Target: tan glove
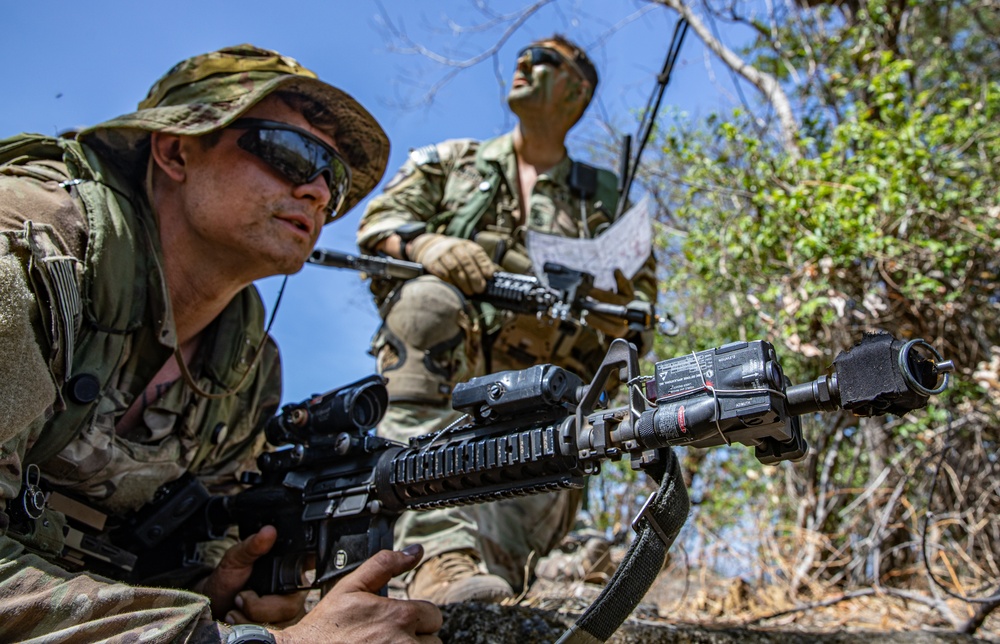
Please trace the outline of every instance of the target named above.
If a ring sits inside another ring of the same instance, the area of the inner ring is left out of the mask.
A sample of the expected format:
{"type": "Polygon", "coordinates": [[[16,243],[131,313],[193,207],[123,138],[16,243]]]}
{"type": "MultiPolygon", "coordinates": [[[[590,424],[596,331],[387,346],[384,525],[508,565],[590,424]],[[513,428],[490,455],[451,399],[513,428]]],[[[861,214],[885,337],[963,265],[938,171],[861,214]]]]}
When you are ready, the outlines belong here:
{"type": "MultiPolygon", "coordinates": [[[[616,283],[616,291],[592,290],[589,295],[596,300],[643,311],[652,319],[652,308],[651,304],[636,297],[634,288],[630,280],[624,275],[620,269],[616,269],[614,274],[616,283]]],[[[629,327],[629,322],[622,318],[588,311],[586,318],[586,324],[612,338],[625,337],[637,329],[629,327]]]]}
{"type": "Polygon", "coordinates": [[[422,264],[427,272],[454,285],[468,295],[485,291],[487,280],[493,276],[496,267],[482,247],[472,241],[435,233],[425,233],[412,240],[409,244],[407,253],[411,260],[422,264]]]}

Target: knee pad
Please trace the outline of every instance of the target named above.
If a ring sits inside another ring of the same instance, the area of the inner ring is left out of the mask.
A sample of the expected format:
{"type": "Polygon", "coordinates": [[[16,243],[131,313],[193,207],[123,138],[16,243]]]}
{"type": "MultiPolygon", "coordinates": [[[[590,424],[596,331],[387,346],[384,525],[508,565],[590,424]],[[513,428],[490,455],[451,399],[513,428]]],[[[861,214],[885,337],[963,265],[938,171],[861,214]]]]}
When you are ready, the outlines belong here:
{"type": "Polygon", "coordinates": [[[387,387],[391,400],[434,403],[447,403],[454,385],[476,375],[482,364],[478,325],[474,311],[458,289],[433,276],[423,276],[403,284],[387,303],[383,313],[384,322],[376,337],[374,350],[378,359],[378,371],[388,379],[387,387]]]}

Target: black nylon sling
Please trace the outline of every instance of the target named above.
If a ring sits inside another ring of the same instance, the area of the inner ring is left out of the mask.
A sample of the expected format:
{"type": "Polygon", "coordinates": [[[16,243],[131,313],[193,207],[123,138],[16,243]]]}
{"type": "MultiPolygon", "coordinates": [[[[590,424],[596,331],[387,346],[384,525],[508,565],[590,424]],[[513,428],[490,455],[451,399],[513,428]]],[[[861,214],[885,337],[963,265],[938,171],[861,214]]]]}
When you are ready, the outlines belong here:
{"type": "Polygon", "coordinates": [[[606,642],[628,617],[651,586],[662,567],[666,554],[687,519],[690,503],[677,458],[671,448],[660,449],[660,461],[645,470],[660,486],[653,499],[647,502],[635,524],[637,534],[620,566],[599,596],[569,630],[560,637],[556,644],[592,644],[606,642]]]}

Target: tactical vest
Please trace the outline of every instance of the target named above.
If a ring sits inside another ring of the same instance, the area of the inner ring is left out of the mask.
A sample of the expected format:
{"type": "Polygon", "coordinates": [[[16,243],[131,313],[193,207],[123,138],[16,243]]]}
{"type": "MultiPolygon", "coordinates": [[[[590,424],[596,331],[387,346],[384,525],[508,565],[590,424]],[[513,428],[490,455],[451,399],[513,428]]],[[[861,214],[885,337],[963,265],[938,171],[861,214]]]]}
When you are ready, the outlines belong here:
{"type": "MultiPolygon", "coordinates": [[[[487,302],[477,302],[475,306],[490,349],[489,368],[521,369],[542,362],[552,362],[571,369],[582,376],[589,377],[606,350],[591,329],[571,324],[540,326],[533,316],[514,315],[497,309],[487,302]]],[[[507,271],[525,273],[532,269],[527,255],[508,247],[505,253],[498,253],[477,235],[481,220],[497,198],[501,187],[505,182],[501,163],[485,158],[484,151],[490,146],[488,141],[479,145],[474,158],[474,167],[483,178],[479,188],[459,208],[437,214],[428,221],[428,228],[451,236],[473,239],[485,248],[494,261],[507,271]]],[[[592,194],[582,195],[590,204],[600,202],[612,221],[619,197],[616,174],[575,161],[571,163],[597,175],[592,194]]],[[[580,192],[571,186],[570,191],[577,199],[581,198],[580,192]]]]}
{"type": "MultiPolygon", "coordinates": [[[[147,322],[146,309],[155,270],[160,276],[158,235],[142,196],[85,146],[75,141],[32,135],[23,135],[0,142],[0,166],[18,166],[13,174],[55,182],[74,191],[85,212],[90,232],[81,273],[77,271],[77,259],[59,255],[44,226],[26,225],[23,233],[11,235],[13,245],[22,244],[30,253],[29,277],[47,329],[51,329],[47,360],[59,391],[54,413],[48,420],[38,419],[37,438],[21,462],[40,464],[44,475],[45,465],[91,423],[108,392],[116,386],[115,378],[123,364],[130,335],[147,322]],[[51,165],[25,164],[42,159],[64,163],[69,176],[63,176],[51,165]]],[[[206,356],[206,366],[198,384],[209,391],[222,392],[238,383],[250,366],[249,356],[263,338],[263,308],[255,288],[248,287],[227,307],[226,328],[216,328],[216,341],[206,356]]],[[[198,429],[202,440],[189,470],[195,470],[219,443],[220,428],[250,416],[259,406],[264,377],[277,361],[277,350],[269,339],[263,358],[257,365],[258,373],[240,393],[220,399],[194,398],[177,422],[198,429]]],[[[173,329],[164,327],[160,341],[166,345],[177,344],[173,329]]]]}
{"type": "MultiPolygon", "coordinates": [[[[460,207],[454,211],[443,212],[430,219],[428,225],[430,230],[442,230],[449,236],[472,239],[483,216],[496,198],[501,185],[504,183],[502,171],[499,163],[485,159],[483,153],[487,146],[482,143],[476,151],[474,164],[476,169],[484,178],[482,186],[486,189],[478,190],[460,207]]],[[[614,213],[618,201],[617,178],[611,171],[585,166],[597,171],[597,182],[595,194],[588,197],[595,202],[602,202],[609,213],[614,213]]],[[[586,165],[573,160],[573,164],[586,165]]]]}

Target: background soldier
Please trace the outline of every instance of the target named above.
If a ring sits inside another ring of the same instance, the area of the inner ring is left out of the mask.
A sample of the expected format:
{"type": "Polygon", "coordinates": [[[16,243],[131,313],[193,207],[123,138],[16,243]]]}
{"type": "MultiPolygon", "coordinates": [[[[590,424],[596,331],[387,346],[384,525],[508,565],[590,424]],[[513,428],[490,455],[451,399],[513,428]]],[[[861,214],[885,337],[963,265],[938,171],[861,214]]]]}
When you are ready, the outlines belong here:
{"type": "MultiPolygon", "coordinates": [[[[610,224],[618,198],[614,173],[577,163],[567,156],[564,137],[584,112],[598,83],[596,70],[584,51],[558,34],[527,47],[520,54],[507,102],[519,121],[513,132],[490,141],[452,140],[415,150],[381,195],[371,202],[361,222],[357,240],[361,249],[422,263],[430,274],[405,283],[390,293],[376,293],[384,323],[372,343],[379,371],[388,377],[391,405],[379,433],[398,440],[439,430],[458,418],[449,405],[453,385],[484,373],[553,362],[589,378],[603,357],[611,338],[639,339],[622,321],[589,314],[583,327],[498,311],[487,304],[471,306],[464,296],[482,291],[497,267],[522,274],[532,270],[524,242],[527,229],[569,237],[593,237],[610,224]]],[[[573,524],[581,494],[564,492],[464,508],[404,515],[397,524],[397,542],[404,544],[423,542],[429,558],[408,581],[408,596],[444,603],[470,599],[499,600],[523,585],[525,564],[554,548],[573,524]]],[[[602,299],[651,309],[656,287],[652,256],[631,282],[618,272],[616,293],[604,293],[602,299]]]]}
{"type": "MultiPolygon", "coordinates": [[[[68,641],[131,640],[221,642],[241,631],[215,621],[280,623],[302,615],[303,595],[261,597],[244,589],[253,561],[271,548],[277,536],[270,525],[239,544],[215,544],[202,553],[208,566],[174,570],[155,584],[198,591],[130,586],[91,573],[114,574],[122,556],[101,534],[85,536],[86,529],[111,528],[150,501],[160,485],[191,472],[213,493],[231,492],[263,447],[262,426],[280,402],[280,372],[277,349],[263,328],[263,308],[252,281],[266,276],[299,271],[323,227],[370,193],[383,174],[388,152],[387,137],[372,116],[349,95],[321,81],[291,58],[245,45],[187,59],[157,82],[135,112],[81,131],[76,140],[23,135],[0,143],[0,496],[6,507],[0,515],[0,640],[51,638],[68,641]],[[33,517],[20,490],[30,491],[41,476],[55,489],[42,516],[33,517]]],[[[417,564],[419,547],[402,552],[382,552],[346,578],[296,625],[272,635],[260,628],[253,641],[329,641],[335,635],[356,640],[436,642],[441,615],[431,603],[390,600],[373,594],[392,577],[417,564]]]]}

